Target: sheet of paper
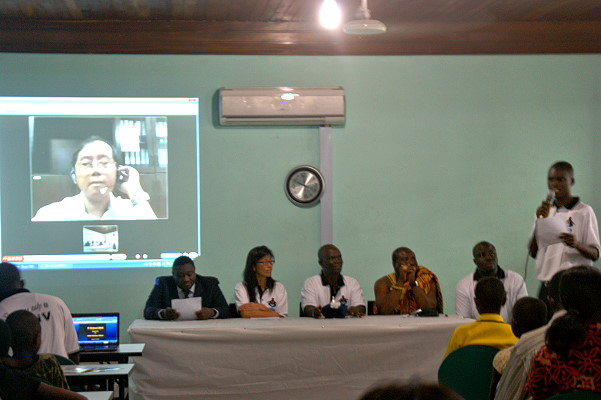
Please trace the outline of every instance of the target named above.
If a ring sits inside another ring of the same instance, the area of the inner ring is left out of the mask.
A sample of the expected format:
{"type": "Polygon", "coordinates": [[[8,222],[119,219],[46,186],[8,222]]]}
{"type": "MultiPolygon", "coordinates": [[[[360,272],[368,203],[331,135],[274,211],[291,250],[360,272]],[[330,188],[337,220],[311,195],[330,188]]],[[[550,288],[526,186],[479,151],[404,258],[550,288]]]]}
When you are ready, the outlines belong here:
{"type": "Polygon", "coordinates": [[[119,367],[90,367],[75,365],[66,365],[62,366],[63,372],[76,373],[92,373],[96,372],[115,371],[123,369],[119,367]]]}
{"type": "Polygon", "coordinates": [[[568,229],[566,221],[567,217],[566,214],[559,214],[551,217],[543,218],[538,218],[536,221],[536,237],[539,250],[540,249],[553,244],[560,243],[563,241],[558,237],[562,233],[567,233],[568,229]]]}
{"type": "Polygon", "coordinates": [[[178,320],[192,320],[196,319],[196,311],[200,310],[202,306],[202,297],[191,297],[193,298],[179,299],[172,299],[172,307],[181,314],[178,320]]]}

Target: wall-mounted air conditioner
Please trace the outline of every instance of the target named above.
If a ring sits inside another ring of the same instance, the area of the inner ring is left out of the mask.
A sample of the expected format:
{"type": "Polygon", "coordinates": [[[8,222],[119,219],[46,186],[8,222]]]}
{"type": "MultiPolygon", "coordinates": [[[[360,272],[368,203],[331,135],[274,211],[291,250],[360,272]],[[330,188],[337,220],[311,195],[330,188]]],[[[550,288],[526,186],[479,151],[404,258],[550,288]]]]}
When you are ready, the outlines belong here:
{"type": "Polygon", "coordinates": [[[345,121],[345,102],[344,89],[340,87],[222,87],[219,94],[219,113],[221,125],[342,125],[345,121]]]}

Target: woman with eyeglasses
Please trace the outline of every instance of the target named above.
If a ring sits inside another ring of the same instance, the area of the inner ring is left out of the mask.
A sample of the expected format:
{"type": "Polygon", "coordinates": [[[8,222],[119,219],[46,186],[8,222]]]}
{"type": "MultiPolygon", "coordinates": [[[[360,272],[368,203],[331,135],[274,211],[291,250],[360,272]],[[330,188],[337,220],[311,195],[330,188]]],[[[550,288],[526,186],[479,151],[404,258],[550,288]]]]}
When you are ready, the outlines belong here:
{"type": "Polygon", "coordinates": [[[286,317],[288,313],[288,308],[287,293],[285,287],[281,283],[276,281],[271,277],[273,267],[275,260],[272,251],[265,246],[259,246],[250,250],[247,257],[246,264],[243,274],[243,282],[237,284],[235,288],[235,299],[238,312],[244,318],[286,317]]]}

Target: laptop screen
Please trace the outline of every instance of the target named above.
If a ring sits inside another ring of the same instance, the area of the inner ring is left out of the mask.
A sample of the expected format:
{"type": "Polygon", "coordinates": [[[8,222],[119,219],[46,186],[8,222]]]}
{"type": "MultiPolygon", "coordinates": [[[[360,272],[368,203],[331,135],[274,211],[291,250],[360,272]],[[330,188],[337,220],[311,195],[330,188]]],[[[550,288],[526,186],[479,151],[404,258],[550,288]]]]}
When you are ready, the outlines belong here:
{"type": "Polygon", "coordinates": [[[119,313],[96,313],[94,314],[72,314],[72,318],[80,347],[100,345],[118,345],[119,341],[119,313]]]}

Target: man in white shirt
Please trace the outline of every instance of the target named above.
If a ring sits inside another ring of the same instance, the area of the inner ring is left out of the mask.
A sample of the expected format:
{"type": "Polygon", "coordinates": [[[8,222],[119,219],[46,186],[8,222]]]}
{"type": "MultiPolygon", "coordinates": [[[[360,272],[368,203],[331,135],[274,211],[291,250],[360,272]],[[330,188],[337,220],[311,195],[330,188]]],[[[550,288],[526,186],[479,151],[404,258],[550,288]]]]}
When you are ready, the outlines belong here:
{"type": "Polygon", "coordinates": [[[82,143],[74,153],[72,162],[71,179],[81,192],[73,196],[66,197],[62,200],[41,207],[31,221],[57,221],[118,219],[122,220],[153,219],[157,218],[149,202],[150,197],[142,188],[140,181],[140,175],[136,169],[130,166],[119,165],[117,161],[117,152],[113,146],[105,140],[98,137],[91,137],[82,143]],[[127,200],[117,196],[112,193],[117,190],[127,196],[127,200]]]}
{"type": "Polygon", "coordinates": [[[498,278],[502,282],[506,292],[507,300],[500,313],[504,321],[508,322],[512,321],[512,310],[515,303],[518,299],[528,295],[526,286],[522,277],[515,272],[502,269],[498,264],[496,249],[490,242],[483,241],[476,244],[473,249],[473,260],[477,267],[475,272],[471,273],[459,281],[456,287],[456,298],[455,305],[456,313],[465,318],[477,319],[479,315],[474,300],[474,291],[477,281],[483,277],[488,276],[493,276],[498,278]]]}
{"type": "MultiPolygon", "coordinates": [[[[549,196],[536,211],[536,219],[557,216],[565,218],[566,230],[559,235],[560,243],[552,244],[543,248],[538,247],[536,235],[536,220],[533,229],[529,245],[529,251],[531,256],[536,259],[536,276],[541,283],[538,298],[546,302],[548,294],[547,288],[549,282],[556,272],[576,266],[591,266],[599,257],[601,247],[597,219],[592,207],[581,202],[579,198],[571,196],[571,189],[575,182],[573,168],[568,162],[560,161],[552,165],[548,173],[548,182],[549,196]]],[[[552,309],[547,302],[548,310],[552,309]]]]}
{"type": "Polygon", "coordinates": [[[301,291],[301,305],[304,315],[310,317],[318,318],[322,317],[322,307],[326,306],[333,301],[347,307],[347,315],[362,317],[366,313],[365,300],[359,283],[353,278],[341,274],[343,262],[341,254],[338,248],[331,244],[326,244],[319,249],[318,254],[318,260],[322,270],[320,274],[311,277],[306,280],[301,291]]]}
{"type": "Polygon", "coordinates": [[[24,283],[16,266],[10,263],[1,263],[0,268],[0,319],[4,320],[14,311],[23,309],[29,311],[38,317],[42,328],[40,353],[50,353],[68,357],[75,362],[79,363],[79,346],[75,329],[72,320],[71,313],[65,303],[57,297],[43,294],[33,293],[24,288],[24,283]]]}

